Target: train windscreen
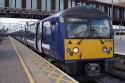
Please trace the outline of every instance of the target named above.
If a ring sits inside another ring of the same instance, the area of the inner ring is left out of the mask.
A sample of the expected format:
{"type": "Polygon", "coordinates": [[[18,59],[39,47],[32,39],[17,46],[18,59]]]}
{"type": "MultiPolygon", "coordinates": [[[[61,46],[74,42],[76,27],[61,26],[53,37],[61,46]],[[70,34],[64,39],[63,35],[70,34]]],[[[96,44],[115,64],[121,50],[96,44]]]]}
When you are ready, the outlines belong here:
{"type": "Polygon", "coordinates": [[[68,38],[85,38],[90,36],[90,31],[88,27],[89,27],[89,20],[85,18],[68,18],[67,21],[67,34],[68,38]]]}
{"type": "Polygon", "coordinates": [[[92,27],[93,37],[95,38],[99,37],[106,38],[110,38],[110,25],[109,20],[105,19],[92,19],[92,27]]]}
{"type": "Polygon", "coordinates": [[[108,19],[94,19],[80,18],[67,18],[66,22],[67,32],[67,38],[110,38],[110,24],[108,19]]]}

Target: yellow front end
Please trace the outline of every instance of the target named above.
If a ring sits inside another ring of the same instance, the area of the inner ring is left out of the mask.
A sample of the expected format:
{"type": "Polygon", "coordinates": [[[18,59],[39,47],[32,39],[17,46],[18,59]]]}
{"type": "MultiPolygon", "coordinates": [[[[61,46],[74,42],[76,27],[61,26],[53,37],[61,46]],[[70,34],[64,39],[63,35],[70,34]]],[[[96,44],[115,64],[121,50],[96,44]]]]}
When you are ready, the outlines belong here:
{"type": "Polygon", "coordinates": [[[113,49],[114,51],[113,46],[113,39],[65,39],[64,43],[65,45],[65,60],[79,60],[84,59],[82,60],[89,59],[97,59],[108,58],[112,58],[113,56],[113,49]]]}

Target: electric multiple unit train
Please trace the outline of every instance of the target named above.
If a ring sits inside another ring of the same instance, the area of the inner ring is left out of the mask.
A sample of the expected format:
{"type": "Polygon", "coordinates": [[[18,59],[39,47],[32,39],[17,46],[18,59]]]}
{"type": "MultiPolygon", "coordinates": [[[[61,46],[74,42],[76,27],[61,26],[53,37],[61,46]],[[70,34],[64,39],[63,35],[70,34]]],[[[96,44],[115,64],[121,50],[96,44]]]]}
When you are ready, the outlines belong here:
{"type": "Polygon", "coordinates": [[[29,25],[23,29],[15,32],[13,34],[16,38],[28,45],[34,48],[38,51],[50,57],[55,60],[56,60],[65,65],[66,72],[70,73],[71,74],[75,74],[81,71],[84,71],[91,74],[95,72],[99,72],[103,70],[105,66],[105,61],[113,58],[113,54],[114,48],[113,44],[112,27],[109,17],[106,14],[99,10],[95,8],[88,6],[76,6],[78,7],[73,7],[65,10],[56,14],[29,25]]]}

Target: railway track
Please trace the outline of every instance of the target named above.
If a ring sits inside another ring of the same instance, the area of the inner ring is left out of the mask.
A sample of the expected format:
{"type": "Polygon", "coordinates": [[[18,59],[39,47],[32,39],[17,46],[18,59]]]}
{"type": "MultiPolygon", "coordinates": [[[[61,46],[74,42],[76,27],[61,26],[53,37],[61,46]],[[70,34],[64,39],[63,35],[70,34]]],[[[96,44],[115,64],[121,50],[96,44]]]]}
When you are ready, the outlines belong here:
{"type": "Polygon", "coordinates": [[[83,75],[75,76],[71,76],[78,81],[80,83],[125,83],[125,79],[122,78],[125,77],[125,76],[122,76],[125,75],[125,73],[123,74],[123,72],[122,72],[118,74],[117,72],[116,74],[116,70],[114,74],[114,72],[110,73],[112,72],[108,73],[110,72],[103,72],[101,75],[93,77],[87,77],[83,75]],[[120,74],[122,73],[123,75],[120,74]]]}
{"type": "Polygon", "coordinates": [[[110,70],[105,72],[101,75],[104,75],[99,77],[101,78],[95,79],[97,83],[125,83],[125,63],[124,65],[125,56],[123,56],[119,54],[115,54],[114,57],[115,55],[114,62],[113,64],[110,64],[111,68],[110,66],[111,69],[110,70]]]}
{"type": "MultiPolygon", "coordinates": [[[[108,75],[118,79],[121,80],[125,81],[125,66],[124,62],[125,60],[125,56],[124,56],[120,54],[115,54],[114,57],[115,55],[114,60],[115,58],[113,65],[109,71],[106,71],[106,72],[108,75]]],[[[124,81],[124,83],[125,83],[125,82],[124,81]]]]}
{"type": "Polygon", "coordinates": [[[98,83],[125,83],[125,81],[120,79],[117,77],[113,75],[109,74],[106,74],[105,72],[104,76],[102,76],[99,78],[98,78],[94,80],[98,83]]]}
{"type": "Polygon", "coordinates": [[[108,73],[110,72],[103,72],[101,75],[93,77],[86,77],[82,75],[76,76],[71,76],[78,81],[80,82],[78,83],[125,83],[125,72],[123,73],[124,72],[119,72],[119,73],[118,75],[118,70],[116,74],[116,70],[113,72],[108,73]],[[123,75],[124,75],[124,76],[123,77],[123,75]]]}

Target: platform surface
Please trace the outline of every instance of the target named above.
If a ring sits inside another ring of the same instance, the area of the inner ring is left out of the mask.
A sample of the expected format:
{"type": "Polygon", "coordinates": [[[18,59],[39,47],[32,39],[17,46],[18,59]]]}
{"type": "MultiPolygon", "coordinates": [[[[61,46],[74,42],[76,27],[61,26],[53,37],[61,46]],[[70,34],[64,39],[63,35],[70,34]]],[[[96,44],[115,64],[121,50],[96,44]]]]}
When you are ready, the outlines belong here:
{"type": "Polygon", "coordinates": [[[11,37],[7,38],[5,38],[0,44],[0,83],[78,83],[77,81],[72,78],[68,75],[64,73],[64,72],[57,68],[53,65],[37,54],[18,41],[11,37]]]}
{"type": "Polygon", "coordinates": [[[16,53],[9,39],[10,38],[5,38],[4,40],[0,42],[0,83],[29,83],[29,81],[23,68],[20,62],[19,58],[16,53]]]}

